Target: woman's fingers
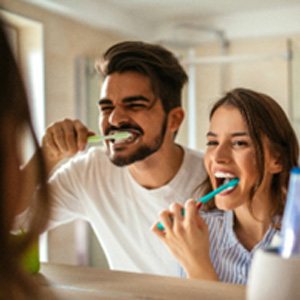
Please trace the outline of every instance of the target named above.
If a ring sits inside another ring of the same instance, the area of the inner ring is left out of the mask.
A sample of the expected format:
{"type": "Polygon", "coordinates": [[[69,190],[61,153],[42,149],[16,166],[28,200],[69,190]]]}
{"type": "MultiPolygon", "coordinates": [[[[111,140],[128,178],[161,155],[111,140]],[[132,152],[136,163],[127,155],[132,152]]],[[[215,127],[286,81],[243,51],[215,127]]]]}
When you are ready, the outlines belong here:
{"type": "Polygon", "coordinates": [[[159,216],[160,218],[161,223],[164,227],[164,231],[167,232],[171,231],[173,226],[173,216],[171,212],[167,210],[165,210],[161,212],[159,216]]]}
{"type": "Polygon", "coordinates": [[[186,213],[185,214],[186,218],[185,219],[187,224],[193,224],[195,227],[195,225],[199,228],[204,229],[206,226],[206,224],[204,220],[201,216],[199,212],[199,210],[201,207],[202,203],[200,202],[195,202],[194,200],[190,199],[185,204],[185,209],[186,213]]]}
{"type": "Polygon", "coordinates": [[[170,206],[170,212],[172,213],[173,219],[173,226],[174,230],[176,230],[180,227],[182,222],[184,218],[184,213],[183,206],[181,204],[177,203],[172,203],[170,206]]]}

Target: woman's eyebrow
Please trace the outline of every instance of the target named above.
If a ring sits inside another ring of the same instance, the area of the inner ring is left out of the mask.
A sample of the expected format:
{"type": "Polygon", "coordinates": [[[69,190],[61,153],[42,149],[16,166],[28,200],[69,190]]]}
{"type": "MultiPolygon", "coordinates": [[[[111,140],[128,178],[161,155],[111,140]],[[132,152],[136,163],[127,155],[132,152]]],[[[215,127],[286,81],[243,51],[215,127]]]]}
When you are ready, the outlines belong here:
{"type": "MultiPolygon", "coordinates": [[[[235,132],[231,133],[232,138],[233,137],[242,136],[249,136],[249,133],[245,131],[237,131],[239,132],[235,132]]],[[[209,137],[215,137],[219,136],[215,133],[211,131],[207,132],[206,136],[209,137]]]]}
{"type": "Polygon", "coordinates": [[[240,136],[249,136],[249,133],[245,131],[241,131],[239,132],[235,132],[231,134],[233,137],[240,136]]]}

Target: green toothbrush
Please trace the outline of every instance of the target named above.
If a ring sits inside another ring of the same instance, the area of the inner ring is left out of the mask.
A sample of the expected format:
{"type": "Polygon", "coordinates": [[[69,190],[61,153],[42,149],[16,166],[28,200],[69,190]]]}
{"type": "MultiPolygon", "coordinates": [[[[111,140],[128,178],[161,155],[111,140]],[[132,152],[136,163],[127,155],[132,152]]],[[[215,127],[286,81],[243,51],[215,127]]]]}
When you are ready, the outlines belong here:
{"type": "Polygon", "coordinates": [[[98,136],[96,135],[88,137],[88,142],[91,143],[98,143],[98,142],[111,139],[118,140],[126,139],[132,136],[132,134],[130,132],[126,131],[121,131],[123,132],[118,132],[110,135],[98,136]]]}
{"type": "MultiPolygon", "coordinates": [[[[216,195],[228,188],[236,186],[239,182],[239,180],[238,178],[234,178],[225,184],[218,187],[218,188],[214,190],[202,197],[195,201],[198,202],[202,203],[206,203],[210,200],[216,195]]],[[[163,225],[160,223],[158,223],[157,226],[158,229],[162,231],[163,230],[165,229],[163,225]]],[[[182,214],[184,215],[184,210],[182,210],[182,214]]]]}

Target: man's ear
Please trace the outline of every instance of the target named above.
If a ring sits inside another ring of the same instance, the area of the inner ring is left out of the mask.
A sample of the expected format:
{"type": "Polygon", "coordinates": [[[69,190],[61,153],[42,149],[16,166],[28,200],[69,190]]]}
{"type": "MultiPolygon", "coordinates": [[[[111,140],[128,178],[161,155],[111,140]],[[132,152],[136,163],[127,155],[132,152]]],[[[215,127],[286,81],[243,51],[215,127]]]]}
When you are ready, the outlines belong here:
{"type": "Polygon", "coordinates": [[[180,107],[176,107],[171,110],[168,115],[168,126],[170,131],[173,132],[177,132],[184,118],[184,112],[182,108],[180,107]]]}

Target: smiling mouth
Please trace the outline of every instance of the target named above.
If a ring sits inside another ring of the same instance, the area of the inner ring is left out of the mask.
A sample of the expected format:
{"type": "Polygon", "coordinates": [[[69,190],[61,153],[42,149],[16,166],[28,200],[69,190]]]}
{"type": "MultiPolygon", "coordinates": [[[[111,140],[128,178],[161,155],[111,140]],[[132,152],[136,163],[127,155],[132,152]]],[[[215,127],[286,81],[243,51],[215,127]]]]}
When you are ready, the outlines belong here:
{"type": "Polygon", "coordinates": [[[137,141],[138,137],[141,136],[141,132],[135,129],[125,129],[123,130],[112,130],[108,133],[111,135],[114,134],[122,133],[120,132],[125,132],[129,133],[129,137],[122,139],[120,139],[116,140],[112,139],[109,141],[116,145],[121,144],[126,144],[135,143],[133,142],[137,141]]]}
{"type": "MultiPolygon", "coordinates": [[[[217,188],[223,185],[236,178],[238,177],[233,174],[219,171],[214,173],[216,185],[217,188]]],[[[224,192],[232,190],[237,186],[231,186],[233,187],[228,187],[224,192]]]]}

